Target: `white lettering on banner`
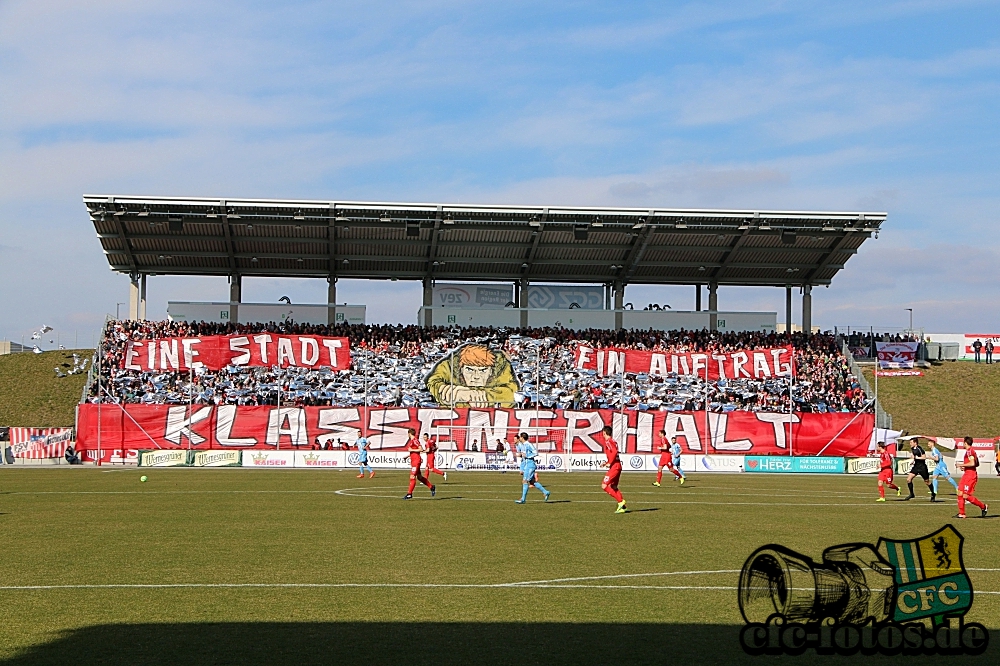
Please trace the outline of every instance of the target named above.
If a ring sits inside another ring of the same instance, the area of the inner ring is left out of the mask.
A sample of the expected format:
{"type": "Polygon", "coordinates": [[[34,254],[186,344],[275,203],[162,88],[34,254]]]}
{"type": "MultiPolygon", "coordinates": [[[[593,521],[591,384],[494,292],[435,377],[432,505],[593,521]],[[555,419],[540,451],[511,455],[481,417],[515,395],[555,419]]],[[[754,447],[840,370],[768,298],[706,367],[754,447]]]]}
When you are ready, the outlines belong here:
{"type": "MultiPolygon", "coordinates": [[[[481,450],[492,450],[495,440],[499,439],[506,442],[509,418],[509,413],[498,410],[492,415],[489,411],[469,410],[469,427],[466,439],[466,448],[469,444],[469,439],[479,439],[482,444],[481,450]]],[[[547,449],[551,450],[552,442],[546,442],[547,449]]]]}
{"type": "Polygon", "coordinates": [[[251,359],[251,353],[249,349],[250,340],[246,335],[239,337],[234,337],[229,339],[229,346],[231,351],[240,352],[240,356],[235,356],[230,359],[230,364],[235,366],[248,365],[251,359]]]}
{"type": "Polygon", "coordinates": [[[519,432],[524,432],[533,437],[538,437],[547,436],[548,432],[546,427],[541,421],[555,419],[556,415],[555,411],[545,410],[532,410],[515,410],[515,417],[519,423],[519,432]],[[532,421],[535,421],[535,426],[530,425],[532,421]]]}
{"type": "Polygon", "coordinates": [[[683,438],[688,449],[692,450],[701,451],[702,447],[701,439],[695,423],[694,416],[690,414],[678,414],[666,413],[664,428],[668,439],[673,438],[683,438]]]}
{"type": "Polygon", "coordinates": [[[651,356],[649,372],[649,376],[666,376],[667,372],[666,354],[654,353],[651,356]]]}
{"type": "Polygon", "coordinates": [[[309,366],[315,365],[318,362],[320,353],[318,343],[314,338],[304,337],[299,337],[302,365],[309,366]]]}
{"type": "Polygon", "coordinates": [[[261,362],[265,365],[269,365],[268,360],[267,345],[272,341],[272,337],[267,334],[261,334],[253,337],[254,342],[258,344],[260,350],[261,362]]]}
{"type": "Polygon", "coordinates": [[[231,434],[238,408],[234,405],[222,405],[217,408],[216,435],[216,439],[219,445],[224,446],[253,446],[257,444],[257,439],[252,437],[244,438],[231,438],[231,434]]]}
{"type": "Polygon", "coordinates": [[[637,452],[645,452],[652,451],[654,419],[653,413],[639,412],[637,423],[636,448],[637,452]]]}
{"type": "Polygon", "coordinates": [[[791,374],[791,360],[787,363],[782,363],[780,359],[783,354],[789,353],[787,349],[771,349],[770,352],[773,358],[773,364],[776,369],[775,376],[787,376],[791,374]]]}
{"type": "Polygon", "coordinates": [[[395,423],[405,423],[409,421],[409,411],[403,407],[399,409],[384,409],[379,413],[373,410],[369,416],[369,432],[370,448],[375,449],[401,447],[405,445],[408,438],[407,427],[397,427],[389,425],[395,423]]]}
{"type": "Polygon", "coordinates": [[[733,365],[734,369],[734,378],[739,378],[743,376],[747,378],[751,377],[750,373],[745,370],[744,366],[748,361],[748,355],[744,352],[737,352],[732,354],[733,365]]]}
{"type": "Polygon", "coordinates": [[[205,441],[205,438],[192,431],[190,426],[208,418],[212,412],[212,406],[203,407],[187,417],[187,407],[183,406],[169,407],[164,435],[164,439],[180,447],[182,437],[187,437],[191,445],[195,446],[205,441]]]}
{"type": "Polygon", "coordinates": [[[718,367],[719,379],[727,379],[725,362],[727,357],[724,355],[713,355],[712,357],[716,362],[718,367]]]}
{"type": "Polygon", "coordinates": [[[702,370],[707,370],[707,354],[691,354],[691,374],[698,376],[704,376],[707,372],[699,372],[702,370]]]}
{"type": "Polygon", "coordinates": [[[592,451],[602,451],[602,446],[591,436],[603,430],[604,423],[599,412],[581,412],[564,410],[563,414],[567,421],[566,440],[568,445],[571,449],[577,437],[592,451]],[[585,421],[589,424],[584,427],[576,426],[579,421],[585,421]]]}
{"type": "Polygon", "coordinates": [[[156,349],[157,345],[155,340],[150,340],[147,344],[147,359],[148,367],[152,370],[156,370],[155,358],[156,360],[156,349]]]}
{"type": "Polygon", "coordinates": [[[317,437],[322,446],[336,438],[342,438],[352,444],[361,436],[358,428],[340,425],[346,422],[355,422],[359,420],[359,410],[355,408],[324,408],[319,410],[318,419],[318,429],[328,432],[317,437]]]}
{"type": "Polygon", "coordinates": [[[608,351],[606,366],[607,368],[607,375],[614,375],[619,374],[625,371],[625,352],[620,352],[608,351]]]}
{"type": "Polygon", "coordinates": [[[590,361],[590,356],[593,352],[592,348],[584,346],[579,346],[579,356],[577,362],[576,369],[582,369],[584,365],[590,361]]]}
{"type": "Polygon", "coordinates": [[[198,344],[202,341],[197,338],[182,338],[181,341],[185,366],[190,369],[196,370],[204,366],[202,362],[193,359],[200,354],[198,351],[194,349],[194,345],[198,344]]]}
{"type": "Polygon", "coordinates": [[[450,422],[459,417],[459,413],[451,409],[420,408],[417,413],[420,424],[420,434],[426,433],[436,439],[438,450],[457,451],[457,446],[453,439],[453,434],[450,427],[435,426],[435,421],[442,421],[446,420],[450,422]]]}
{"type": "Polygon", "coordinates": [[[628,437],[637,435],[637,429],[628,427],[629,415],[619,412],[612,414],[612,436],[618,444],[618,451],[624,453],[627,449],[628,437]]]}
{"type": "Polygon", "coordinates": [[[287,366],[293,366],[297,365],[295,359],[291,339],[284,337],[279,337],[277,343],[277,365],[281,366],[287,361],[287,366]]]}
{"type": "Polygon", "coordinates": [[[339,362],[336,349],[342,348],[342,344],[341,340],[335,340],[323,339],[323,344],[327,349],[329,354],[330,366],[333,367],[339,367],[339,362]]]}
{"type": "Polygon", "coordinates": [[[142,348],[143,344],[139,342],[130,342],[127,348],[124,367],[129,370],[141,371],[142,369],[139,365],[133,362],[133,359],[139,356],[138,348],[142,348]]]}
{"type": "Polygon", "coordinates": [[[775,443],[776,447],[784,449],[787,448],[786,437],[786,425],[790,423],[800,423],[799,417],[789,414],[761,413],[762,412],[755,413],[757,419],[763,422],[771,423],[774,429],[775,443]]]}
{"type": "Polygon", "coordinates": [[[281,435],[288,435],[291,446],[308,446],[308,435],[306,427],[305,409],[291,407],[287,408],[283,407],[269,410],[267,433],[265,441],[268,445],[279,447],[281,435]],[[286,422],[288,426],[284,427],[286,422]]]}
{"type": "Polygon", "coordinates": [[[177,341],[176,339],[168,340],[160,340],[160,368],[166,370],[166,369],[179,370],[180,368],[179,355],[177,341]]]}
{"type": "Polygon", "coordinates": [[[709,425],[711,433],[712,447],[717,450],[738,451],[746,451],[752,449],[752,442],[748,439],[742,439],[730,441],[726,441],[726,434],[728,423],[728,415],[723,413],[709,413],[709,425]]]}
{"type": "Polygon", "coordinates": [[[771,371],[764,353],[760,352],[753,352],[754,374],[755,378],[771,377],[771,371]]]}

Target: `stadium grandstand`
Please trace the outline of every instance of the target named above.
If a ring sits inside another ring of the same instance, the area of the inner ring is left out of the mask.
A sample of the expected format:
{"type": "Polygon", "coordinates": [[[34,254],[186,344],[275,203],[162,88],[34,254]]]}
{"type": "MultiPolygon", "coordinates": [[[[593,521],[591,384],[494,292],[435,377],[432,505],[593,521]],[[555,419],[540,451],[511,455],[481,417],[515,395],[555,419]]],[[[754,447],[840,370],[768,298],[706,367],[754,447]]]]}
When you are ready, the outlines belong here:
{"type": "Polygon", "coordinates": [[[108,322],[80,405],[80,447],[93,448],[96,433],[124,448],[193,446],[320,447],[342,437],[372,436],[374,448],[395,448],[404,443],[388,422],[411,422],[425,432],[447,418],[451,450],[468,450],[478,439],[520,427],[567,454],[593,446],[592,429],[613,420],[624,450],[645,450],[656,426],[681,434],[689,451],[701,449],[703,436],[717,447],[776,453],[823,451],[838,454],[868,446],[874,402],[842,339],[815,333],[811,321],[811,287],[828,284],[867,238],[877,234],[886,214],[731,210],[634,209],[84,196],[84,201],[111,268],[131,276],[130,319],[108,322]],[[417,325],[369,325],[340,318],[335,286],[340,278],[422,281],[424,287],[417,325]],[[145,321],[145,281],[153,275],[228,276],[232,291],[220,318],[145,321]],[[323,278],[330,284],[325,315],[305,321],[285,316],[250,318],[252,308],[240,301],[243,276],[323,278]],[[776,332],[776,314],[728,312],[718,309],[717,286],[775,286],[786,290],[786,325],[790,324],[793,289],[801,291],[803,333],[776,332]],[[687,284],[697,287],[694,311],[670,311],[652,304],[639,311],[624,299],[629,284],[687,284]],[[471,302],[434,302],[442,283],[456,292],[476,293],[471,302]],[[109,431],[101,407],[120,412],[109,431]],[[567,299],[560,285],[574,285],[567,299]],[[707,309],[699,301],[707,286],[707,309]]]}

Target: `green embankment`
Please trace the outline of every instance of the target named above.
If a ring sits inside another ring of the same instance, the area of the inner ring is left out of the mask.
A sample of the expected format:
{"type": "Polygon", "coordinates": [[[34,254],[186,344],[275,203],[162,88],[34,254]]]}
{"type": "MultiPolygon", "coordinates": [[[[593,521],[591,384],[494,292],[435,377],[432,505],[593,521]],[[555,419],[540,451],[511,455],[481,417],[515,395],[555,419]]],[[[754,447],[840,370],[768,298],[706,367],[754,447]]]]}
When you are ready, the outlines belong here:
{"type": "MultiPolygon", "coordinates": [[[[1000,364],[961,362],[951,362],[925,370],[923,377],[879,377],[879,399],[885,410],[893,416],[893,428],[906,430],[914,434],[951,437],[971,436],[979,438],[1000,436],[1000,412],[996,408],[996,400],[1000,393],[1000,364]]],[[[870,384],[874,381],[870,367],[863,370],[870,384]]]]}
{"type": "Polygon", "coordinates": [[[59,378],[54,371],[57,366],[66,374],[73,366],[73,352],[81,358],[90,359],[94,350],[59,350],[40,354],[22,353],[0,356],[0,426],[40,427],[73,426],[75,418],[75,408],[86,380],[86,372],[59,378]]]}

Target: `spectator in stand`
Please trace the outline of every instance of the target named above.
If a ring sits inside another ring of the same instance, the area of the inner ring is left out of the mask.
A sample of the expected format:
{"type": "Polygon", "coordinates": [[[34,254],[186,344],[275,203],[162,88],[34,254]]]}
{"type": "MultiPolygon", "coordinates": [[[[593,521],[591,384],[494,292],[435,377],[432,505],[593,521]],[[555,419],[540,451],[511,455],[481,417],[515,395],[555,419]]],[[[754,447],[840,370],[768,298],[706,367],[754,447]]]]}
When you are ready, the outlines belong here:
{"type": "Polygon", "coordinates": [[[974,358],[976,363],[980,363],[981,357],[981,352],[983,345],[981,341],[977,338],[972,345],[974,353],[974,358]]]}

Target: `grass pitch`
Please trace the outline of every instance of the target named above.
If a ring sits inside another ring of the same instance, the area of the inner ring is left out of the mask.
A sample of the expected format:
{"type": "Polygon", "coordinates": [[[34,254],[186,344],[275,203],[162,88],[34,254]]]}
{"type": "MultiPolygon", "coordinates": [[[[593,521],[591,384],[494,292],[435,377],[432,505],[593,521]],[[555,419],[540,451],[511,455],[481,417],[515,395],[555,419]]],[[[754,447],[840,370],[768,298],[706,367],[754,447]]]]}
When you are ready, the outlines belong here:
{"type": "MultiPolygon", "coordinates": [[[[595,473],[542,474],[554,501],[545,505],[535,490],[527,506],[514,505],[521,487],[516,474],[452,473],[433,499],[419,485],[415,501],[401,501],[407,479],[405,472],[379,472],[374,479],[357,480],[353,473],[324,471],[73,469],[0,469],[0,664],[311,664],[315,663],[462,664],[547,664],[760,663],[742,654],[737,639],[740,618],[736,600],[737,572],[753,549],[776,542],[818,559],[824,547],[847,542],[876,542],[879,536],[916,539],[952,521],[966,538],[964,555],[977,594],[968,618],[1000,629],[1000,520],[956,520],[950,485],[939,504],[930,505],[919,483],[917,501],[877,503],[873,476],[689,475],[688,484],[651,488],[651,474],[624,474],[622,488],[633,512],[617,516],[595,473]]],[[[984,473],[978,495],[1000,509],[1000,482],[984,473]]],[[[973,663],[997,663],[1000,635],[994,632],[991,650],[973,663]]],[[[791,661],[843,663],[851,658],[821,658],[810,652],[791,661]]]]}
{"type": "Polygon", "coordinates": [[[91,359],[94,350],[60,350],[41,353],[20,353],[0,356],[0,425],[26,427],[70,427],[74,425],[75,413],[87,375],[83,373],[60,378],[56,376],[54,368],[58,366],[64,374],[71,368],[73,363],[72,356],[74,352],[81,358],[91,359]]]}

